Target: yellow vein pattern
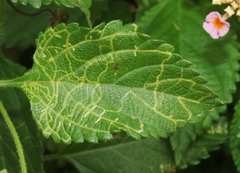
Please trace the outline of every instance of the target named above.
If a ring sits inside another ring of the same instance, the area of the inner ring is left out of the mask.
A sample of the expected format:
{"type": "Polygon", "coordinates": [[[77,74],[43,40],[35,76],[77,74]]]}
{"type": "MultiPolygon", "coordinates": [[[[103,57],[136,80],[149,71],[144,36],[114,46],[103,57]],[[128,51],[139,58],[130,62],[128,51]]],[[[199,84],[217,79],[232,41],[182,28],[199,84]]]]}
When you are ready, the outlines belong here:
{"type": "Polygon", "coordinates": [[[190,63],[184,60],[178,55],[174,54],[172,46],[157,40],[152,40],[146,35],[137,32],[137,26],[132,24],[123,26],[120,21],[114,21],[107,24],[102,24],[92,29],[83,28],[75,24],[66,25],[62,24],[53,29],[49,28],[38,36],[36,52],[34,56],[34,67],[22,77],[15,80],[23,82],[22,87],[30,100],[34,118],[45,136],[51,136],[57,141],[62,141],[66,143],[87,141],[96,142],[100,139],[112,139],[112,133],[122,130],[135,138],[146,137],[167,137],[168,133],[175,131],[178,127],[182,127],[187,123],[194,123],[208,111],[218,105],[215,95],[204,85],[206,81],[196,72],[190,68],[190,63]]]}

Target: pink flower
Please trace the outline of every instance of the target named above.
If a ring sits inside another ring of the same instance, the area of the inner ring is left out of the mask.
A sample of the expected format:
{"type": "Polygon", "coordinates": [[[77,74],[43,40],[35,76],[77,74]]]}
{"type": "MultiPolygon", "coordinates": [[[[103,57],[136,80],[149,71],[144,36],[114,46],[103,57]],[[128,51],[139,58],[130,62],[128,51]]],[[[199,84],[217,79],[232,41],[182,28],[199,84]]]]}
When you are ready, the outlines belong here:
{"type": "Polygon", "coordinates": [[[230,24],[224,20],[218,12],[212,12],[207,15],[205,20],[207,20],[203,23],[203,27],[206,32],[210,34],[210,36],[214,39],[218,39],[218,38],[223,36],[226,35],[229,30],[230,24]]]}

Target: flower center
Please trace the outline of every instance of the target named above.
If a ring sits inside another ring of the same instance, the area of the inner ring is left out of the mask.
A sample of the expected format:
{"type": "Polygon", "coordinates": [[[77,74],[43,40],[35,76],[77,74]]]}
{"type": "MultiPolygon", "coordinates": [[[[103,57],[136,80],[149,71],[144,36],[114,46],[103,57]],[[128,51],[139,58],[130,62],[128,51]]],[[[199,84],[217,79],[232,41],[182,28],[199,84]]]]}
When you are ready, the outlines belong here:
{"type": "Polygon", "coordinates": [[[222,29],[220,28],[224,27],[224,23],[220,21],[220,19],[219,18],[215,18],[213,22],[213,25],[218,29],[222,29]]]}

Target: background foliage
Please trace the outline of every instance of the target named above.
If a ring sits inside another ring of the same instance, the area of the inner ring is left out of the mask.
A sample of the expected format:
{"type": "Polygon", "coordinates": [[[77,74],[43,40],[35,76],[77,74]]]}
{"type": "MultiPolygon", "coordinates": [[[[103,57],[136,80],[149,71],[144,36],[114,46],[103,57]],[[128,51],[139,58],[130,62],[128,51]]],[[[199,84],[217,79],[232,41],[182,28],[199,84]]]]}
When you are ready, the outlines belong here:
{"type": "MultiPolygon", "coordinates": [[[[194,124],[187,123],[185,127],[178,129],[173,133],[170,129],[166,129],[169,138],[162,139],[143,138],[139,141],[134,139],[124,132],[113,133],[113,139],[109,141],[100,140],[97,144],[87,142],[70,144],[56,143],[50,138],[46,139],[37,127],[32,115],[28,100],[21,90],[13,88],[3,88],[0,93],[0,97],[18,131],[25,153],[29,172],[80,172],[84,173],[137,172],[143,173],[154,172],[187,172],[221,172],[219,173],[240,171],[239,142],[239,115],[240,107],[238,103],[239,57],[239,23],[237,17],[232,17],[229,21],[231,25],[230,32],[224,37],[214,41],[202,28],[202,24],[207,14],[212,11],[223,12],[224,6],[212,6],[210,1],[198,0],[174,0],[84,0],[82,4],[77,1],[53,1],[47,0],[41,1],[35,0],[31,1],[19,0],[14,6],[27,13],[34,13],[42,9],[59,10],[55,11],[56,17],[51,12],[45,11],[35,16],[23,16],[8,5],[7,1],[3,1],[2,22],[0,29],[0,39],[1,51],[6,58],[0,57],[0,80],[6,80],[21,76],[26,73],[25,77],[37,68],[36,64],[27,74],[25,68],[32,68],[33,53],[38,50],[41,38],[48,26],[64,21],[68,24],[75,22],[79,23],[80,27],[94,27],[103,22],[107,23],[113,20],[121,20],[123,24],[134,23],[138,25],[138,31],[148,35],[152,38],[161,40],[174,46],[174,53],[180,54],[184,58],[192,63],[191,67],[207,80],[206,84],[211,91],[219,96],[219,101],[228,103],[208,112],[194,124]],[[38,40],[36,45],[36,37],[38,40]]],[[[1,117],[0,146],[0,170],[6,169],[10,172],[19,172],[18,160],[12,140],[7,127],[1,117]]],[[[65,27],[60,25],[55,28],[65,27]]],[[[117,33],[116,27],[113,34],[117,33]]],[[[33,109],[33,113],[38,112],[33,109]]],[[[112,69],[117,68],[113,65],[112,69]]]]}

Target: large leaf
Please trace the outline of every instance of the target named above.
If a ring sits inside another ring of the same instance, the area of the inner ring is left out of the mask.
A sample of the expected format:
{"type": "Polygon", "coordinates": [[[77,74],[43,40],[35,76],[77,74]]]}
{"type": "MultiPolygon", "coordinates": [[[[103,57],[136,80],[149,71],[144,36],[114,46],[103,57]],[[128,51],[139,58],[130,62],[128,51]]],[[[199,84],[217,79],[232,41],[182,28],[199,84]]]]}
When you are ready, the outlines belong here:
{"type": "MultiPolygon", "coordinates": [[[[23,146],[25,156],[27,164],[28,171],[30,172],[43,173],[42,160],[42,153],[41,146],[39,142],[39,134],[30,112],[29,109],[29,103],[26,97],[22,91],[18,89],[8,88],[0,91],[0,98],[8,112],[9,115],[15,126],[23,146]]],[[[0,119],[0,165],[0,169],[5,168],[10,172],[20,172],[19,159],[16,151],[16,147],[14,143],[10,132],[1,114],[0,119]]],[[[5,59],[0,55],[0,79],[6,79],[16,77],[23,74],[25,70],[24,68],[9,61],[5,59]]]]}
{"type": "MultiPolygon", "coordinates": [[[[182,55],[185,58],[191,61],[194,65],[193,67],[199,71],[208,81],[208,85],[215,93],[219,94],[221,99],[225,101],[230,101],[232,98],[231,94],[235,89],[235,83],[238,79],[238,75],[237,71],[239,67],[238,62],[239,55],[236,44],[234,44],[235,40],[231,34],[219,40],[212,40],[206,32],[202,28],[202,24],[207,13],[206,6],[200,6],[200,4],[196,5],[187,0],[178,0],[178,2],[171,0],[165,0],[148,11],[145,16],[143,16],[139,23],[139,30],[148,34],[155,38],[160,38],[165,40],[172,44],[176,47],[176,51],[182,55]]],[[[212,149],[207,146],[203,146],[206,153],[190,150],[191,145],[198,138],[207,136],[203,133],[206,128],[206,124],[205,123],[190,125],[186,127],[188,128],[180,129],[175,133],[171,139],[175,156],[176,164],[180,166],[186,166],[187,164],[198,163],[198,159],[208,156],[205,154],[212,149]],[[188,152],[192,154],[185,154],[188,152]]],[[[224,137],[216,137],[219,135],[214,135],[211,137],[217,139],[212,141],[213,147],[217,147],[219,143],[223,141],[224,137]]],[[[205,117],[208,118],[213,116],[218,117],[217,112],[213,111],[205,117]]],[[[207,126],[211,125],[211,121],[207,121],[207,126]]]]}
{"type": "Polygon", "coordinates": [[[62,153],[57,157],[65,159],[72,163],[80,172],[85,173],[124,173],[128,172],[137,173],[150,173],[169,172],[175,170],[174,160],[169,141],[164,139],[154,140],[142,139],[144,140],[136,141],[130,140],[122,135],[119,134],[115,137],[117,138],[110,143],[113,145],[109,145],[110,142],[106,143],[106,142],[98,144],[97,146],[88,146],[86,150],[82,151],[81,149],[83,146],[75,144],[68,147],[67,150],[62,153]]]}
{"type": "Polygon", "coordinates": [[[147,12],[145,16],[144,15],[139,23],[139,30],[150,35],[151,37],[164,40],[175,46],[176,52],[194,64],[194,68],[199,71],[202,76],[208,80],[208,85],[214,93],[218,94],[221,100],[228,101],[232,100],[232,94],[236,89],[235,82],[239,80],[239,76],[237,72],[239,68],[238,60],[240,56],[238,50],[235,40],[235,37],[231,33],[224,37],[218,40],[214,40],[203,30],[202,25],[205,20],[205,16],[209,13],[209,9],[199,5],[197,6],[188,0],[178,0],[178,3],[174,0],[165,0],[147,12]]]}
{"type": "Polygon", "coordinates": [[[57,141],[62,140],[68,144],[72,141],[81,142],[85,139],[92,142],[96,142],[100,139],[112,139],[112,133],[121,130],[125,131],[133,137],[138,138],[142,136],[165,137],[171,132],[175,131],[177,127],[182,127],[187,123],[193,123],[203,116],[207,110],[211,110],[220,103],[215,99],[216,96],[204,85],[206,81],[196,72],[190,68],[190,63],[172,52],[173,47],[158,40],[150,40],[149,36],[137,32],[137,26],[132,24],[122,26],[121,21],[114,21],[107,24],[101,24],[92,30],[80,27],[76,24],[64,25],[59,25],[54,29],[50,28],[40,34],[37,43],[37,49],[34,56],[34,67],[22,77],[7,81],[2,81],[2,85],[9,86],[17,86],[22,88],[30,99],[33,116],[38,125],[46,137],[52,136],[57,141]]]}

